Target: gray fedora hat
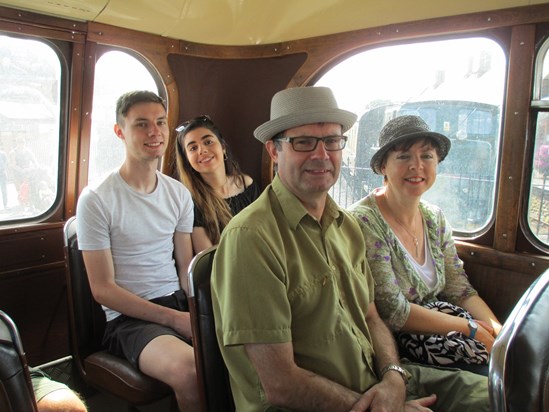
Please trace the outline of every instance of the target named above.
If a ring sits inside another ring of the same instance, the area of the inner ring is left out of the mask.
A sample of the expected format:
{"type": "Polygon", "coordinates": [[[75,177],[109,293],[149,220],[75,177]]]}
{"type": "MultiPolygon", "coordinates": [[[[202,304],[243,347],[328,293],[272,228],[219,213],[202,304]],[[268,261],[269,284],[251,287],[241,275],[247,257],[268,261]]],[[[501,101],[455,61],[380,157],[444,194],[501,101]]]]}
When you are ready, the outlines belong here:
{"type": "Polygon", "coordinates": [[[300,87],[286,89],[278,92],[272,97],[270,120],[256,128],[253,135],[259,140],[264,143],[279,133],[285,130],[304,125],[318,123],[336,123],[342,125],[342,134],[353,126],[357,119],[357,115],[351,112],[345,110],[339,109],[335,98],[331,90],[326,87],[300,87]]]}
{"type": "Polygon", "coordinates": [[[382,174],[381,170],[382,164],[389,150],[395,146],[411,138],[424,137],[428,137],[434,140],[439,145],[439,163],[447,156],[451,146],[450,139],[444,135],[436,132],[432,132],[426,122],[420,116],[404,115],[395,118],[389,121],[383,128],[380,133],[379,140],[379,150],[371,157],[370,166],[375,174],[382,174]]]}

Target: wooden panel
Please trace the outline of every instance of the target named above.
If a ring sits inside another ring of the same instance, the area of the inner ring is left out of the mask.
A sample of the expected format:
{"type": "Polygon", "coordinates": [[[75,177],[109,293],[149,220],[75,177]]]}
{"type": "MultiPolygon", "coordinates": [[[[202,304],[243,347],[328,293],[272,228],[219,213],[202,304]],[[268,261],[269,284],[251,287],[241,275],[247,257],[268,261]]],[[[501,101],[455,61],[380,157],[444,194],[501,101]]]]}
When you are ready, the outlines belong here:
{"type": "Polygon", "coordinates": [[[517,233],[519,226],[519,203],[517,199],[521,198],[524,164],[515,161],[517,154],[525,153],[528,111],[531,89],[531,78],[533,69],[535,50],[535,25],[529,25],[513,27],[509,63],[508,84],[504,117],[503,140],[500,177],[498,191],[496,222],[496,236],[494,240],[494,247],[499,250],[508,252],[516,250],[517,233]]]}
{"type": "Polygon", "coordinates": [[[502,322],[506,319],[518,300],[535,279],[549,267],[549,258],[523,253],[506,253],[497,251],[489,247],[480,246],[462,242],[457,242],[457,247],[460,257],[464,262],[466,271],[472,284],[502,322]]]}
{"type": "Polygon", "coordinates": [[[17,230],[10,233],[3,233],[0,237],[0,274],[7,272],[24,270],[34,266],[46,265],[64,262],[63,247],[63,236],[62,227],[41,229],[38,225],[34,231],[29,231],[17,230]]]}
{"type": "Polygon", "coordinates": [[[0,308],[11,316],[16,323],[20,332],[29,364],[37,365],[67,356],[69,352],[69,337],[65,270],[62,266],[53,270],[36,271],[24,274],[16,273],[0,276],[0,308]]]}
{"type": "Polygon", "coordinates": [[[537,276],[501,269],[486,265],[468,262],[465,266],[468,275],[472,285],[476,288],[480,295],[494,312],[500,321],[504,322],[519,299],[526,290],[537,277],[537,276]]]}
{"type": "MultiPolygon", "coordinates": [[[[306,53],[267,58],[249,59],[224,59],[171,54],[168,58],[178,84],[180,93],[180,109],[178,118],[179,122],[207,113],[217,125],[238,161],[242,170],[259,182],[261,161],[263,146],[253,135],[254,128],[269,118],[271,98],[277,91],[286,87],[292,77],[306,59],[306,53]]],[[[173,145],[168,148],[168,153],[175,153],[173,145]]]]}

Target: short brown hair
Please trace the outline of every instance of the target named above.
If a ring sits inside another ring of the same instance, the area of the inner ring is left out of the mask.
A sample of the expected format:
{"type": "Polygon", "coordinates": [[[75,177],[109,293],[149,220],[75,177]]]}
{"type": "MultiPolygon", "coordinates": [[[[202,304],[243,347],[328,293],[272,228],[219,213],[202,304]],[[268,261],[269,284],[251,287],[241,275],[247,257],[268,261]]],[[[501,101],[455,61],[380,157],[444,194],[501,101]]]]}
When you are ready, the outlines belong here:
{"type": "Polygon", "coordinates": [[[144,90],[139,90],[135,91],[132,91],[125,93],[118,98],[116,106],[116,122],[122,126],[124,119],[131,107],[137,104],[142,103],[160,103],[167,111],[165,100],[153,92],[144,90]]]}

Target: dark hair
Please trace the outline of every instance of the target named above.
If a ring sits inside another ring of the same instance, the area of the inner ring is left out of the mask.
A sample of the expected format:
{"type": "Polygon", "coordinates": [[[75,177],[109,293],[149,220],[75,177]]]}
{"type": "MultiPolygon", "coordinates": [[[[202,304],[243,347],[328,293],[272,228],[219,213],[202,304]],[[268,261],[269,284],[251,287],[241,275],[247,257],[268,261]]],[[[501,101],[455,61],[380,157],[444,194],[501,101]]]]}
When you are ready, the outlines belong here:
{"type": "Polygon", "coordinates": [[[440,145],[437,140],[428,136],[416,136],[405,140],[398,143],[389,148],[386,155],[382,160],[381,165],[386,161],[387,154],[390,152],[399,151],[406,151],[410,149],[413,145],[420,142],[424,142],[424,144],[428,144],[434,148],[440,160],[441,156],[441,149],[440,145]]]}
{"type": "Polygon", "coordinates": [[[159,96],[153,92],[144,90],[137,90],[128,92],[120,96],[117,101],[116,108],[116,122],[122,126],[124,122],[124,119],[131,107],[137,104],[142,103],[159,103],[167,110],[166,104],[164,100],[159,96]]]}
{"type": "Polygon", "coordinates": [[[221,231],[233,216],[228,204],[223,198],[219,196],[211,186],[205,182],[200,173],[195,170],[191,165],[188,159],[183,145],[183,141],[187,133],[198,128],[202,127],[211,131],[219,141],[225,153],[224,163],[226,176],[231,177],[237,177],[236,182],[238,186],[245,185],[244,177],[237,162],[232,154],[228,145],[222,136],[216,125],[207,116],[202,116],[191,121],[177,133],[176,156],[178,173],[181,180],[191,193],[196,207],[202,212],[205,223],[205,229],[208,236],[213,244],[218,244],[221,231]]]}

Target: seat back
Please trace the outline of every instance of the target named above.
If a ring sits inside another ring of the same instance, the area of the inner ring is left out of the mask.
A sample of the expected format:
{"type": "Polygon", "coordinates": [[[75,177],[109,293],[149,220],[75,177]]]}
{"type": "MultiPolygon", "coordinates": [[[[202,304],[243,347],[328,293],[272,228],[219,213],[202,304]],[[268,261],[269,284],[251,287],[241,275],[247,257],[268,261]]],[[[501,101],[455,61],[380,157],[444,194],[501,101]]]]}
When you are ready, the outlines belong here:
{"type": "Polygon", "coordinates": [[[38,411],[36,403],[27,362],[22,343],[16,326],[12,319],[4,312],[0,310],[0,410],[7,412],[18,412],[25,411],[34,412],[38,411]]]}
{"type": "Polygon", "coordinates": [[[193,259],[189,267],[189,303],[198,381],[201,399],[205,411],[212,412],[229,412],[235,410],[229,380],[229,376],[217,342],[210,286],[210,278],[216,245],[197,254],[193,259]]]}
{"type": "Polygon", "coordinates": [[[549,315],[549,270],[547,270],[528,288],[514,308],[494,343],[490,360],[489,371],[489,384],[492,412],[520,411],[539,412],[549,412],[549,329],[547,325],[547,319],[549,315]]]}
{"type": "Polygon", "coordinates": [[[76,217],[71,217],[66,223],[64,227],[65,256],[67,264],[67,280],[71,337],[73,352],[73,357],[80,374],[85,377],[86,371],[83,365],[83,360],[88,356],[103,349],[101,344],[105,328],[106,318],[103,310],[93,297],[81,252],[78,248],[78,244],[76,228],[76,217]]]}
{"type": "Polygon", "coordinates": [[[117,357],[103,350],[102,341],[106,323],[106,318],[103,310],[93,297],[83,259],[82,254],[78,247],[75,217],[71,217],[66,223],[64,229],[65,254],[69,309],[69,321],[72,353],[76,368],[85,382],[94,387],[117,396],[132,405],[144,405],[158,400],[173,393],[169,386],[140,372],[125,359],[117,357]]]}

